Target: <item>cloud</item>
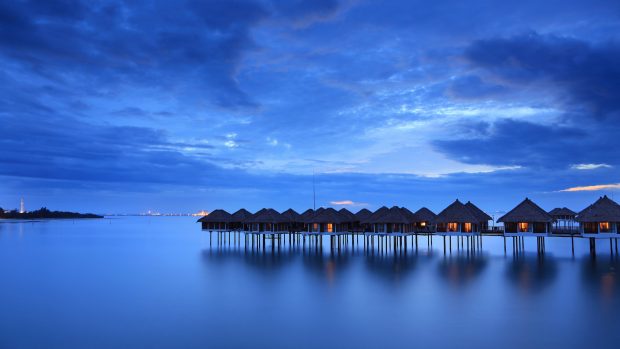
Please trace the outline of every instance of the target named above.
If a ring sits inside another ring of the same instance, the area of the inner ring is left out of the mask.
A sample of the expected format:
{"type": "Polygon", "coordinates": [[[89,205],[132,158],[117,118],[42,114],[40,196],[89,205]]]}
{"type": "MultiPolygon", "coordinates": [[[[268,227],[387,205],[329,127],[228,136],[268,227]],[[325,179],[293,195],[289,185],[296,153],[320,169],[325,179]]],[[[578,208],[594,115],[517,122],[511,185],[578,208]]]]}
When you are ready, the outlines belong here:
{"type": "Polygon", "coordinates": [[[561,192],[573,192],[592,191],[611,190],[620,189],[620,183],[616,183],[618,184],[604,184],[600,185],[580,186],[572,187],[565,189],[559,191],[561,192]]]}
{"type": "Polygon", "coordinates": [[[356,202],[349,200],[342,200],[338,201],[330,201],[331,206],[332,205],[339,206],[351,206],[355,207],[362,206],[368,206],[368,204],[366,203],[360,202],[356,202]]]}
{"type": "Polygon", "coordinates": [[[326,19],[335,14],[341,6],[340,2],[336,0],[273,0],[273,6],[279,14],[295,21],[296,26],[306,26],[315,21],[326,19]]]}
{"type": "Polygon", "coordinates": [[[452,97],[467,99],[474,99],[489,98],[500,95],[506,92],[508,89],[504,86],[497,84],[484,81],[478,76],[474,75],[467,75],[458,77],[452,80],[447,90],[448,95],[452,97]]]}
{"type": "MultiPolygon", "coordinates": [[[[4,178],[0,198],[7,190],[49,192],[49,201],[69,200],[67,194],[80,192],[90,203],[93,192],[122,196],[124,192],[152,193],[151,200],[174,204],[194,202],[234,202],[238,205],[305,205],[311,201],[311,168],[333,172],[317,176],[318,201],[327,204],[334,198],[350,198],[373,205],[390,203],[418,205],[430,202],[440,208],[456,195],[487,199],[490,206],[512,199],[511,193],[537,193],[589,183],[616,183],[620,161],[617,150],[617,68],[609,62],[617,62],[617,2],[576,0],[561,4],[528,0],[489,7],[487,1],[473,0],[464,5],[456,1],[394,1],[386,2],[313,0],[115,1],[10,1],[0,3],[0,174],[4,178]],[[596,171],[571,170],[574,164],[607,164],[613,168],[596,171]],[[513,35],[531,29],[553,34],[513,35]],[[419,174],[442,174],[441,178],[422,178],[419,174]]],[[[132,201],[125,195],[120,204],[132,201]]]]}
{"type": "Polygon", "coordinates": [[[106,91],[120,85],[125,86],[129,84],[168,91],[172,90],[195,94],[221,107],[230,109],[258,107],[258,103],[239,85],[238,76],[242,60],[247,53],[259,49],[250,32],[264,21],[275,16],[274,10],[287,23],[328,14],[339,8],[338,2],[326,0],[322,1],[271,2],[247,0],[221,0],[199,1],[192,0],[177,2],[111,2],[104,4],[92,1],[26,2],[17,1],[3,3],[0,8],[0,55],[40,77],[62,84],[70,83],[76,89],[106,91]]]}
{"type": "Polygon", "coordinates": [[[505,116],[488,119],[484,121],[469,119],[453,125],[446,132],[451,136],[432,141],[433,147],[453,159],[464,163],[531,167],[541,169],[556,169],[564,167],[583,170],[607,167],[620,163],[620,156],[615,150],[615,136],[620,129],[620,101],[616,97],[620,92],[620,70],[615,62],[620,61],[620,45],[614,42],[590,42],[569,37],[554,35],[542,35],[532,31],[531,33],[503,38],[493,38],[473,41],[464,51],[464,56],[479,76],[466,75],[454,80],[449,90],[458,97],[460,93],[469,93],[470,97],[483,97],[490,93],[483,81],[488,80],[509,86],[514,90],[521,90],[520,97],[530,99],[532,104],[553,103],[560,113],[553,118],[544,115],[532,116],[522,120],[505,116]],[[553,96],[551,100],[546,99],[549,95],[553,96]]]}
{"type": "Polygon", "coordinates": [[[574,38],[554,35],[543,35],[533,32],[527,34],[505,38],[495,38],[474,41],[465,51],[465,56],[472,64],[485,70],[493,76],[517,85],[535,84],[549,88],[556,88],[561,93],[566,93],[565,103],[581,106],[584,110],[580,117],[592,117],[599,120],[620,120],[620,100],[616,97],[620,92],[620,70],[617,63],[620,59],[620,44],[613,42],[606,42],[595,44],[574,38]]]}
{"type": "Polygon", "coordinates": [[[454,159],[465,163],[544,168],[556,168],[563,167],[577,160],[618,160],[614,150],[606,142],[602,142],[596,137],[592,137],[581,129],[558,126],[547,126],[525,121],[506,119],[501,119],[492,123],[466,122],[453,127],[449,133],[457,139],[446,139],[433,141],[433,145],[440,151],[454,159]],[[575,143],[574,139],[580,139],[579,143],[575,143]]]}
{"type": "Polygon", "coordinates": [[[612,168],[612,166],[607,164],[601,164],[603,163],[599,164],[575,164],[571,165],[571,169],[582,170],[592,170],[602,168],[612,168]]]}

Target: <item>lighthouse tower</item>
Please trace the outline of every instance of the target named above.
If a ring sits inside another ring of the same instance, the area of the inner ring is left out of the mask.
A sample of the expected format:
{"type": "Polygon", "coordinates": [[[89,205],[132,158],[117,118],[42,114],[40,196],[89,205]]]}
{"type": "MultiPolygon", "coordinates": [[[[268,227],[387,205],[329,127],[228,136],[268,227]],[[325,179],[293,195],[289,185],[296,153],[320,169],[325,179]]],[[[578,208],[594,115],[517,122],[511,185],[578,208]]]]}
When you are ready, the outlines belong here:
{"type": "Polygon", "coordinates": [[[25,209],[24,200],[25,199],[21,198],[20,203],[20,208],[19,213],[22,214],[26,212],[25,209]]]}

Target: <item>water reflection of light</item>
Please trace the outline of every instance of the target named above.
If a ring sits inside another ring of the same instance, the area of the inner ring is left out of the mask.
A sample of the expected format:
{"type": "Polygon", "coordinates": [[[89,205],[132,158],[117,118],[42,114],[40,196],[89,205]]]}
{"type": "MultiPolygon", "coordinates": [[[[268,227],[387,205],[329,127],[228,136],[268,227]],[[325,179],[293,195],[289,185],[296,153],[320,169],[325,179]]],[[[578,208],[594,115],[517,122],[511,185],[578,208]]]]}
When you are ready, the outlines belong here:
{"type": "Polygon", "coordinates": [[[616,277],[615,273],[612,271],[601,276],[601,292],[604,299],[612,299],[614,294],[615,287],[616,281],[616,277]]]}
{"type": "Polygon", "coordinates": [[[326,263],[325,272],[326,270],[326,277],[331,286],[332,285],[335,279],[335,263],[331,260],[326,263]]]}

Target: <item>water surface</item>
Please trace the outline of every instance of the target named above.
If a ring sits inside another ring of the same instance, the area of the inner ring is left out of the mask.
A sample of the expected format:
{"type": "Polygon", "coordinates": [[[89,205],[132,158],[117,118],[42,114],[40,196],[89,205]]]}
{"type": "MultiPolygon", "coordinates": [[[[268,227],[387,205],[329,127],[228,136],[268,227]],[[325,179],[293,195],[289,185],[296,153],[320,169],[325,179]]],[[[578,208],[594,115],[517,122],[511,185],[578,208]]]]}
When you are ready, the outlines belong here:
{"type": "Polygon", "coordinates": [[[576,239],[573,257],[570,239],[547,238],[545,255],[536,254],[535,239],[526,240],[526,252],[514,256],[510,242],[505,255],[501,237],[485,237],[481,251],[455,250],[444,254],[441,238],[436,237],[430,250],[424,237],[419,239],[417,250],[409,245],[407,253],[370,254],[359,248],[331,253],[326,239],[322,251],[285,245],[272,250],[268,241],[265,251],[248,249],[242,244],[221,246],[190,217],[126,217],[100,220],[67,220],[38,222],[0,223],[0,348],[318,348],[422,347],[535,348],[617,348],[620,342],[620,261],[610,253],[608,242],[599,241],[596,259],[590,256],[587,241],[576,239]]]}

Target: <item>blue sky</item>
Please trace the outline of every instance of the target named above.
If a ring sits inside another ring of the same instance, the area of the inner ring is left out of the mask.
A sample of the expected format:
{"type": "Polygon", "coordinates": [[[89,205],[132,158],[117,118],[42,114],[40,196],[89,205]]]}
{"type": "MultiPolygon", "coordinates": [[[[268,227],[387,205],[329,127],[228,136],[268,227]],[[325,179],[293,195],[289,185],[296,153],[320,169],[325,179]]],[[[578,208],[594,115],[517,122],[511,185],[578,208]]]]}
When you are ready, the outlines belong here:
{"type": "Polygon", "coordinates": [[[373,209],[383,205],[427,206],[437,212],[456,198],[471,200],[490,213],[509,209],[527,196],[549,209],[560,205],[580,210],[600,195],[619,193],[620,137],[620,1],[368,1],[360,0],[270,1],[13,1],[0,3],[0,207],[14,208],[23,195],[29,208],[44,206],[56,209],[102,212],[185,211],[266,207],[304,209],[312,205],[313,172],[317,190],[317,205],[373,209]]]}

